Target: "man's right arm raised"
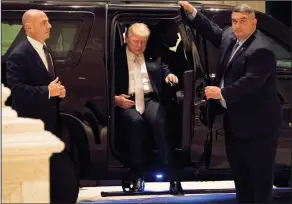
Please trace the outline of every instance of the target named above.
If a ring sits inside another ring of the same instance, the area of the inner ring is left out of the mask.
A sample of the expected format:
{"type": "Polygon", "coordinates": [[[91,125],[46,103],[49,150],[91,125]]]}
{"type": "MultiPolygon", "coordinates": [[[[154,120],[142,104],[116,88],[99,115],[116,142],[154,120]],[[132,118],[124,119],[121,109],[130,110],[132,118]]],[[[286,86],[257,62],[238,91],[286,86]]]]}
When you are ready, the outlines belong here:
{"type": "Polygon", "coordinates": [[[186,1],[179,1],[178,4],[183,7],[191,26],[206,39],[210,41],[213,45],[219,49],[221,41],[222,35],[222,29],[216,24],[211,21],[188,2],[186,1]]]}

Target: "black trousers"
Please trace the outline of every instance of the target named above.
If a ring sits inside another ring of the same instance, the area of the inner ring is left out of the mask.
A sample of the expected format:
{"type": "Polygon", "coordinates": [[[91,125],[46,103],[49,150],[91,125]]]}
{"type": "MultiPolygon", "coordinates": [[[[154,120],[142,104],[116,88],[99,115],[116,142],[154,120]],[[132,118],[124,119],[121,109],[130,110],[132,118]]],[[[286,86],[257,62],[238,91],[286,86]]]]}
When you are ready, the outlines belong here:
{"type": "Polygon", "coordinates": [[[61,204],[59,203],[67,204],[71,204],[76,203],[78,197],[79,189],[79,184],[77,167],[70,157],[68,151],[63,151],[59,153],[54,153],[50,158],[50,198],[51,204],[61,204]]]}
{"type": "MultiPolygon", "coordinates": [[[[134,106],[126,110],[122,110],[121,114],[119,119],[122,123],[124,127],[129,149],[132,171],[138,174],[141,174],[145,166],[145,160],[147,152],[150,152],[146,149],[148,141],[153,140],[158,152],[159,160],[163,166],[167,168],[171,168],[172,164],[172,158],[168,135],[168,130],[166,126],[166,116],[164,107],[158,102],[158,98],[156,94],[152,93],[144,96],[145,104],[145,110],[142,115],[137,111],[134,106]]],[[[129,99],[134,101],[134,96],[129,99]]]]}
{"type": "Polygon", "coordinates": [[[267,132],[262,135],[258,135],[258,137],[248,137],[245,139],[238,138],[232,133],[227,114],[225,115],[224,122],[226,151],[227,157],[233,173],[236,191],[236,196],[239,203],[272,203],[272,193],[274,173],[275,160],[278,136],[279,136],[279,130],[275,130],[274,132],[267,132]]]}
{"type": "Polygon", "coordinates": [[[65,149],[58,153],[53,153],[50,159],[50,204],[58,204],[62,203],[67,204],[71,204],[76,203],[78,197],[79,189],[79,184],[78,171],[77,167],[75,163],[72,159],[67,149],[68,148],[66,142],[62,137],[61,122],[58,117],[53,119],[49,122],[45,121],[45,130],[49,131],[59,138],[65,143],[65,149]]]}

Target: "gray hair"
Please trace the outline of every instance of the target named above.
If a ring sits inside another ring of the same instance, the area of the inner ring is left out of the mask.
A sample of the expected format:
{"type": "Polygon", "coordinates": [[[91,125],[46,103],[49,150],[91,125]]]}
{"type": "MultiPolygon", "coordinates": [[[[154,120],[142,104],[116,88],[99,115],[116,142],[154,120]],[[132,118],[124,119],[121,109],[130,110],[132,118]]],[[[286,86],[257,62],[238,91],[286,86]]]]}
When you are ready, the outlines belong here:
{"type": "Polygon", "coordinates": [[[247,13],[250,14],[254,19],[255,17],[255,13],[254,9],[253,9],[248,5],[246,4],[242,4],[237,6],[233,9],[233,12],[243,13],[247,13]]]}

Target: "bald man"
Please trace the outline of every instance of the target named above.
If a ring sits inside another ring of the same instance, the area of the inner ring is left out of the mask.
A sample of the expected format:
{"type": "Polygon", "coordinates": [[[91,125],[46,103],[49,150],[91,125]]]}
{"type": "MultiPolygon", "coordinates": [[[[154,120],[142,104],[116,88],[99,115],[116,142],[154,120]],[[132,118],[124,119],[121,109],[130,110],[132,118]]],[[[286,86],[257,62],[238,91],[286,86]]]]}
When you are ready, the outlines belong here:
{"type": "Polygon", "coordinates": [[[29,10],[24,13],[22,20],[25,32],[26,32],[27,38],[23,41],[13,50],[8,58],[7,65],[7,83],[12,92],[12,106],[18,113],[19,117],[27,117],[41,119],[45,125],[45,129],[55,134],[57,133],[59,98],[64,98],[66,94],[66,90],[64,86],[62,86],[55,72],[52,57],[45,42],[50,36],[51,25],[47,16],[45,13],[39,10],[29,10]]]}
{"type": "Polygon", "coordinates": [[[144,182],[142,174],[145,169],[145,157],[148,150],[144,148],[149,141],[154,140],[156,148],[158,151],[159,160],[169,174],[170,178],[170,194],[183,194],[183,190],[174,172],[174,167],[169,142],[164,108],[161,104],[161,92],[163,83],[178,83],[178,79],[175,75],[171,73],[167,65],[159,54],[150,49],[145,50],[150,33],[149,28],[144,23],[135,23],[130,26],[126,34],[126,45],[116,50],[115,57],[115,101],[116,109],[115,113],[116,119],[116,134],[120,130],[124,132],[122,136],[126,142],[129,149],[131,169],[135,177],[134,181],[133,191],[143,191],[144,187],[144,182]],[[149,138],[152,134],[153,138],[149,138]]]}
{"type": "MultiPolygon", "coordinates": [[[[20,117],[26,117],[40,119],[44,122],[46,130],[58,135],[59,113],[59,99],[66,97],[66,90],[59,80],[57,76],[54,68],[52,56],[45,42],[50,36],[51,25],[47,16],[43,11],[37,10],[29,10],[24,13],[22,20],[24,29],[27,36],[18,46],[16,46],[8,57],[7,64],[7,82],[8,86],[11,90],[12,102],[12,106],[17,112],[20,117]]],[[[74,165],[66,153],[53,154],[50,161],[51,203],[56,203],[65,202],[75,203],[78,193],[78,185],[74,171],[74,165]]]]}

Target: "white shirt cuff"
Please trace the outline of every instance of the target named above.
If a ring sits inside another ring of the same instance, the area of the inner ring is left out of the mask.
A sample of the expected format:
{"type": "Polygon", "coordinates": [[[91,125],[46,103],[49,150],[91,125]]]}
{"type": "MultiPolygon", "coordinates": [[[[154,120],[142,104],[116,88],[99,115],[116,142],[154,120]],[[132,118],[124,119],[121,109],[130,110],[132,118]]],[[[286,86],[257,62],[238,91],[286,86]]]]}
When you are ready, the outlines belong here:
{"type": "Polygon", "coordinates": [[[197,10],[194,6],[193,10],[192,14],[191,14],[193,18],[195,18],[197,14],[197,10]]]}
{"type": "Polygon", "coordinates": [[[49,93],[48,99],[50,99],[50,90],[49,93]]]}

